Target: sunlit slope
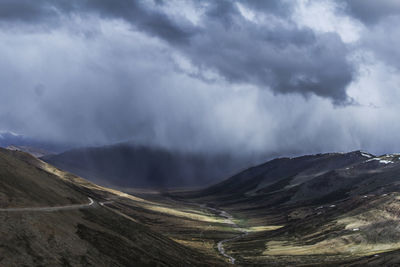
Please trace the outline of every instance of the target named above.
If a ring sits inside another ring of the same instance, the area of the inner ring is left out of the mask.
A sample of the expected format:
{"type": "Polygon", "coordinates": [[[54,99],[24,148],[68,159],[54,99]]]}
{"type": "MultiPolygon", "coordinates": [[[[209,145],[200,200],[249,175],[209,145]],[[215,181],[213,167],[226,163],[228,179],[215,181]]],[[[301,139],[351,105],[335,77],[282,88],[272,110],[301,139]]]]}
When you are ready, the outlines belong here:
{"type": "MultiPolygon", "coordinates": [[[[270,210],[270,215],[265,215],[263,221],[259,216],[257,220],[243,221],[249,224],[267,224],[279,219],[282,227],[272,231],[262,231],[250,234],[246,237],[226,245],[227,249],[240,263],[289,265],[316,264],[335,264],[354,263],[367,260],[374,261],[381,257],[398,257],[400,247],[398,242],[400,202],[398,193],[387,194],[352,197],[346,200],[318,206],[281,206],[279,212],[270,210]]],[[[237,216],[241,218],[252,217],[252,213],[248,210],[246,213],[238,212],[237,216]]]]}

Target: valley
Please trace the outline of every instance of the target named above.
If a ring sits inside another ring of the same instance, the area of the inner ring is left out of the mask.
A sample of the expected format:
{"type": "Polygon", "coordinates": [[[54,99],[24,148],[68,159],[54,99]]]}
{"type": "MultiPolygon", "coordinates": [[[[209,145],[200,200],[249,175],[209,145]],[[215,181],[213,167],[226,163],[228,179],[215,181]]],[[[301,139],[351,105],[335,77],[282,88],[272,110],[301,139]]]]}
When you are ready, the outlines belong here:
{"type": "Polygon", "coordinates": [[[0,267],[273,267],[400,266],[400,141],[395,136],[400,130],[400,51],[397,44],[400,40],[400,0],[173,0],[0,0],[0,267]]]}
{"type": "Polygon", "coordinates": [[[399,256],[400,184],[397,174],[400,170],[399,155],[386,155],[378,157],[358,151],[342,154],[335,153],[314,155],[295,158],[280,158],[248,169],[218,184],[198,190],[151,190],[127,188],[122,191],[97,185],[75,175],[63,171],[24,152],[0,149],[0,196],[2,200],[0,210],[0,232],[2,236],[0,250],[2,257],[0,263],[11,267],[27,261],[32,265],[101,266],[155,266],[228,266],[233,264],[241,266],[334,265],[386,264],[397,261],[399,256]]]}

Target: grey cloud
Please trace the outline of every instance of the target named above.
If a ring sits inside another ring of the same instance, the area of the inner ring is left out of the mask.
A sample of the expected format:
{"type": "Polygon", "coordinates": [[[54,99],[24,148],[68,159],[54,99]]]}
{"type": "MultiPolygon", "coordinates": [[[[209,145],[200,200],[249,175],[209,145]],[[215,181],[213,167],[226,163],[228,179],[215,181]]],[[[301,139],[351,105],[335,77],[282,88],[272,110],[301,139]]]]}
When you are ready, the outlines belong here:
{"type": "MultiPolygon", "coordinates": [[[[344,11],[349,15],[363,22],[366,26],[361,33],[359,39],[355,45],[360,51],[367,51],[374,56],[374,60],[378,62],[382,62],[387,65],[400,70],[400,54],[397,48],[400,40],[400,31],[398,26],[400,22],[400,1],[394,0],[384,0],[380,1],[368,0],[346,0],[345,2],[344,11]]],[[[344,10],[339,8],[342,12],[344,10]]]]}
{"type": "Polygon", "coordinates": [[[345,11],[354,17],[367,24],[374,24],[378,22],[382,19],[392,15],[400,15],[400,2],[396,0],[378,0],[380,1],[372,0],[344,0],[345,6],[345,11]]]}
{"type": "Polygon", "coordinates": [[[211,5],[204,27],[208,30],[204,33],[193,36],[191,45],[183,48],[187,56],[197,65],[211,68],[230,81],[238,83],[248,83],[255,84],[263,88],[269,88],[278,93],[297,93],[305,95],[314,94],[332,99],[334,103],[339,104],[348,103],[349,99],[346,93],[346,88],[353,78],[354,73],[353,66],[347,61],[348,49],[336,33],[317,34],[307,28],[299,29],[293,23],[288,26],[276,25],[258,25],[238,15],[238,11],[232,2],[218,1],[211,5]]]}
{"type": "Polygon", "coordinates": [[[289,1],[283,0],[270,0],[266,1],[262,0],[244,0],[239,3],[243,3],[249,7],[257,11],[272,13],[276,15],[287,16],[291,13],[295,4],[293,1],[289,1]]]}
{"type": "MultiPolygon", "coordinates": [[[[268,152],[277,154],[310,153],[325,151],[365,149],[375,153],[381,153],[400,148],[400,142],[392,135],[400,129],[393,121],[397,120],[399,97],[387,92],[387,96],[394,102],[388,108],[383,101],[376,104],[383,108],[371,110],[363,106],[333,107],[330,102],[337,104],[349,103],[347,87],[354,79],[354,67],[347,59],[351,52],[336,32],[316,32],[306,27],[299,27],[291,16],[292,2],[242,1],[243,5],[258,12],[268,13],[274,20],[256,23],[243,17],[235,5],[230,2],[211,1],[196,25],[164,11],[162,1],[154,7],[146,2],[132,1],[42,1],[0,1],[2,11],[0,33],[0,128],[47,139],[74,142],[83,145],[104,144],[128,140],[143,144],[157,145],[184,150],[227,151],[234,153],[268,152]],[[209,83],[175,70],[174,54],[181,55],[201,70],[211,70],[220,75],[209,83]],[[70,27],[96,32],[94,39],[71,34],[70,27]],[[35,22],[38,26],[37,31],[23,31],[35,22]],[[43,25],[55,28],[51,31],[41,31],[43,25]],[[20,30],[8,30],[6,26],[12,24],[20,30]]],[[[370,34],[377,36],[352,49],[369,49],[375,51],[381,45],[382,56],[395,63],[395,51],[389,50],[391,42],[393,50],[398,42],[394,20],[384,25],[376,24],[377,31],[370,34]],[[383,30],[389,28],[394,38],[383,46],[388,39],[383,30]]],[[[383,78],[376,83],[389,92],[393,87],[383,78]]],[[[367,81],[359,87],[370,86],[367,81]]]]}
{"type": "Polygon", "coordinates": [[[0,2],[0,21],[7,22],[16,22],[39,23],[47,22],[52,19],[54,20],[62,15],[74,15],[96,14],[109,19],[121,19],[126,21],[140,30],[146,31],[150,34],[155,35],[163,39],[172,43],[188,41],[187,40],[194,30],[189,24],[187,27],[182,27],[169,18],[166,14],[147,8],[143,1],[129,0],[116,0],[112,1],[106,0],[58,0],[54,1],[44,0],[31,1],[27,0],[7,0],[0,2]]]}
{"type": "MultiPolygon", "coordinates": [[[[186,42],[194,32],[196,30],[190,25],[180,25],[176,22],[168,17],[165,13],[160,12],[147,8],[141,1],[131,0],[119,0],[115,1],[101,0],[85,0],[81,7],[88,12],[97,12],[102,16],[109,18],[116,18],[123,19],[142,30],[146,31],[167,41],[173,43],[177,43],[186,42]]],[[[78,14],[81,10],[77,10],[78,14]]]]}
{"type": "Polygon", "coordinates": [[[315,94],[319,96],[329,98],[336,104],[348,103],[346,88],[353,78],[353,68],[347,60],[347,48],[336,33],[326,34],[317,34],[308,29],[299,29],[291,19],[290,14],[291,6],[285,1],[246,1],[240,2],[250,8],[273,15],[287,21],[278,25],[259,24],[248,21],[240,15],[235,2],[229,1],[209,1],[205,16],[202,17],[202,26],[195,26],[184,20],[169,16],[161,11],[150,7],[141,1],[117,0],[50,1],[42,0],[34,3],[21,0],[8,1],[2,5],[5,10],[12,10],[9,16],[2,19],[18,18],[23,19],[27,9],[34,9],[32,16],[40,18],[48,15],[46,11],[57,12],[68,14],[78,14],[94,13],[102,17],[125,20],[134,27],[165,40],[192,61],[192,63],[204,69],[211,69],[218,73],[229,81],[236,83],[248,83],[272,90],[276,93],[297,93],[305,95],[315,94]],[[17,9],[21,11],[22,17],[18,16],[17,9]]]}
{"type": "Polygon", "coordinates": [[[216,18],[219,18],[230,15],[239,15],[236,5],[238,3],[243,5],[252,10],[252,11],[261,12],[265,14],[271,14],[275,16],[289,17],[296,3],[292,1],[293,2],[282,0],[270,0],[266,1],[262,0],[243,0],[237,1],[222,0],[218,1],[206,1],[208,4],[208,10],[207,14],[212,16],[216,18]]]}
{"type": "MultiPolygon", "coordinates": [[[[336,104],[347,100],[346,88],[352,79],[352,66],[346,61],[346,47],[336,34],[321,35],[312,42],[296,46],[293,42],[288,42],[282,34],[272,41],[268,34],[263,37],[256,33],[250,33],[244,30],[242,38],[232,38],[221,28],[215,35],[208,36],[196,43],[201,44],[196,51],[200,52],[192,59],[197,63],[212,67],[229,80],[235,82],[247,82],[256,84],[263,88],[270,88],[277,93],[298,93],[306,95],[312,93],[324,97],[331,98],[336,104]],[[220,40],[224,47],[220,49],[211,49],[216,39],[220,40]]],[[[193,48],[189,48],[191,52],[193,48]]]]}
{"type": "Polygon", "coordinates": [[[48,4],[47,1],[43,1],[41,0],[33,2],[28,0],[5,0],[0,2],[0,21],[11,22],[11,21],[18,22],[22,22],[35,23],[42,20],[51,18],[57,16],[56,11],[53,6],[48,4]]]}
{"type": "Polygon", "coordinates": [[[380,22],[366,29],[364,33],[359,41],[359,45],[362,50],[368,51],[370,55],[373,55],[372,59],[368,58],[369,61],[373,60],[377,63],[383,64],[388,67],[388,71],[392,72],[396,75],[399,75],[400,69],[400,52],[398,48],[398,44],[400,43],[400,28],[393,25],[399,25],[400,21],[400,16],[392,16],[381,20],[380,22]]]}
{"type": "Polygon", "coordinates": [[[258,24],[248,21],[241,16],[234,1],[209,1],[201,29],[190,37],[190,42],[176,47],[182,52],[196,65],[203,69],[212,69],[228,80],[234,83],[248,83],[272,90],[276,93],[298,93],[304,95],[315,94],[319,96],[329,98],[336,104],[345,104],[350,103],[345,89],[353,79],[355,69],[347,59],[348,49],[336,33],[322,34],[316,34],[310,29],[298,28],[290,17],[292,6],[285,1],[243,1],[239,2],[252,9],[270,14],[286,21],[281,24],[275,25],[258,24]]]}

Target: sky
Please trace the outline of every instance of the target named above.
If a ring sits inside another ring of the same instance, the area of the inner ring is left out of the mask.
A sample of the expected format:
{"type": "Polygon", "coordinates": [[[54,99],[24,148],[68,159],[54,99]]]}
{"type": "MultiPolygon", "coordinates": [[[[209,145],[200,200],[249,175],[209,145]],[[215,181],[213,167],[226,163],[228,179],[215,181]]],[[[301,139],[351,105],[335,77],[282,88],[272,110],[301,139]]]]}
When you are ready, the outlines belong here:
{"type": "Polygon", "coordinates": [[[241,0],[195,0],[146,0],[0,0],[0,129],[46,140],[83,146],[102,145],[124,141],[185,151],[248,154],[254,153],[288,155],[335,151],[350,151],[360,149],[378,154],[400,152],[399,123],[400,103],[400,5],[399,0],[313,0],[241,0]]]}

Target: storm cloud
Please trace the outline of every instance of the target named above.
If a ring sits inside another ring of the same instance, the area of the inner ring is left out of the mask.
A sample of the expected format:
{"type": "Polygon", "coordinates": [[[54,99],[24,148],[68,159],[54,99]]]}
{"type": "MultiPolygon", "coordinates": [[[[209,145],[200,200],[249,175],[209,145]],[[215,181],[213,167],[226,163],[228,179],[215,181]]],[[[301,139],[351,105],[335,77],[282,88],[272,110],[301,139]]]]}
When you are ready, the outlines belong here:
{"type": "Polygon", "coordinates": [[[290,18],[291,12],[287,3],[275,1],[268,2],[252,1],[243,2],[243,8],[248,8],[250,12],[261,10],[272,19],[259,22],[247,20],[240,10],[240,2],[226,1],[216,1],[204,2],[203,6],[205,10],[198,25],[194,25],[189,20],[175,16],[170,16],[162,11],[141,1],[120,0],[116,1],[101,0],[69,1],[3,1],[1,8],[4,20],[32,22],[36,20],[47,23],[57,16],[78,16],[83,17],[89,14],[94,14],[107,19],[120,19],[128,23],[133,27],[163,40],[182,53],[195,65],[200,68],[213,70],[229,81],[236,83],[251,83],[278,93],[288,93],[313,94],[330,98],[336,103],[343,103],[347,101],[346,89],[353,76],[352,66],[347,59],[347,48],[336,33],[318,34],[307,28],[299,28],[290,18]],[[329,70],[324,66],[330,66],[329,70]]]}
{"type": "Polygon", "coordinates": [[[338,150],[364,149],[379,152],[400,148],[400,142],[388,137],[390,132],[400,131],[394,114],[398,111],[399,59],[397,48],[399,42],[396,25],[400,18],[395,1],[380,1],[376,8],[369,7],[379,2],[365,1],[194,1],[70,0],[48,1],[6,0],[0,2],[0,130],[8,130],[32,136],[81,145],[96,145],[127,141],[184,150],[225,151],[229,152],[291,154],[338,150]]]}

